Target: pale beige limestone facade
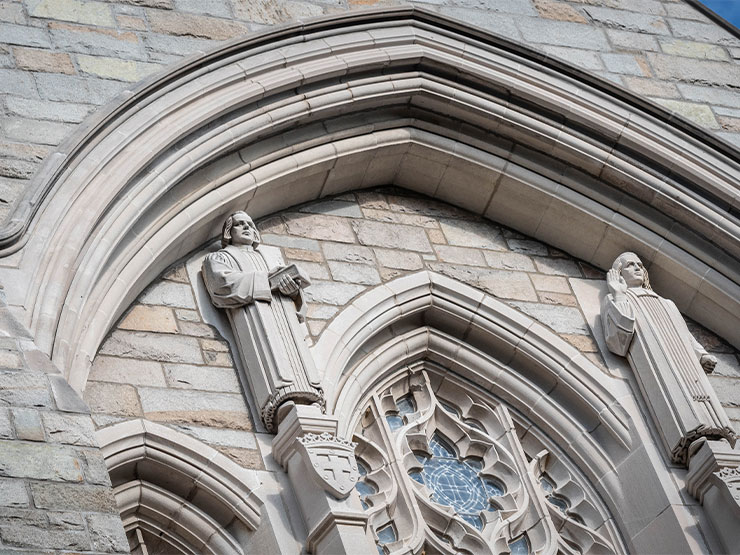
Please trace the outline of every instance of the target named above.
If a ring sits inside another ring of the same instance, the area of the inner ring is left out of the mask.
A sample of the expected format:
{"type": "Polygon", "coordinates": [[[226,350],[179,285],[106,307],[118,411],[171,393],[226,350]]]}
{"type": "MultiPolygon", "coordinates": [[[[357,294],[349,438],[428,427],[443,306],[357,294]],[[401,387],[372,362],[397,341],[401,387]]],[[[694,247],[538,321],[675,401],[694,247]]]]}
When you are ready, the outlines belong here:
{"type": "MultiPolygon", "coordinates": [[[[7,293],[8,384],[3,390],[8,416],[0,424],[4,446],[38,453],[39,461],[105,461],[111,477],[45,475],[43,463],[23,470],[4,459],[2,489],[11,501],[0,522],[0,547],[10,550],[58,549],[126,551],[112,498],[121,512],[131,548],[264,552],[339,552],[365,541],[369,549],[388,524],[386,507],[397,507],[397,542],[385,548],[471,546],[476,533],[432,505],[420,513],[405,509],[428,498],[401,476],[395,498],[373,498],[364,512],[357,492],[339,500],[302,466],[310,455],[290,441],[265,433],[227,322],[211,305],[198,270],[226,214],[245,207],[259,222],[265,244],[305,269],[312,279],[306,325],[301,331],[327,390],[327,415],[291,412],[291,430],[345,439],[383,428],[384,411],[408,394],[410,375],[447,385],[433,393],[458,411],[440,430],[449,437],[473,417],[489,432],[511,418],[508,453],[523,453],[515,476],[540,503],[524,513],[544,516],[540,528],[514,520],[497,545],[502,549],[524,535],[537,553],[571,540],[585,550],[597,544],[615,552],[730,552],[735,455],[726,444],[698,445],[688,471],[664,455],[648,406],[627,363],[607,350],[599,320],[605,270],[621,250],[636,250],[647,263],[656,289],[691,318],[690,329],[719,362],[710,380],[733,426],[739,421],[737,151],[641,101],[550,60],[561,57],[663,104],[732,141],[736,38],[681,2],[510,2],[481,9],[435,3],[431,9],[484,25],[549,55],[543,57],[428,14],[401,10],[347,19],[337,25],[296,27],[263,41],[239,41],[132,96],[124,92],[108,114],[52,153],[89,110],[162,64],[262,25],[363,7],[359,4],[154,2],[9,2],[0,6],[9,40],[4,100],[12,116],[6,124],[8,187],[22,190],[39,157],[48,159],[8,224],[0,279],[7,293]],[[568,521],[536,487],[546,476],[573,510],[568,521]],[[64,405],[55,364],[89,404],[64,405]],[[493,410],[489,416],[471,416],[466,394],[493,410]],[[91,452],[58,454],[55,441],[91,452]],[[578,518],[590,533],[570,533],[578,518]],[[376,416],[367,427],[358,417],[368,411],[376,416]],[[419,513],[434,526],[412,525],[419,513]]],[[[356,453],[378,485],[390,470],[403,475],[411,466],[388,466],[362,446],[356,453]]],[[[420,417],[404,416],[407,427],[422,426],[420,417]]],[[[396,448],[379,443],[387,458],[396,448]]]]}

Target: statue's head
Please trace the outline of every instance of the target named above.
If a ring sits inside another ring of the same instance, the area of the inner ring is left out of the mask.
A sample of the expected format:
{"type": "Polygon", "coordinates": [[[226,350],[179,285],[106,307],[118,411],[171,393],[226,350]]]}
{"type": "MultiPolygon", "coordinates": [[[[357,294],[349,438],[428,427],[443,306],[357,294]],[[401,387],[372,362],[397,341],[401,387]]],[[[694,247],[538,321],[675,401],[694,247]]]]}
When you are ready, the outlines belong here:
{"type": "Polygon", "coordinates": [[[630,252],[624,252],[613,263],[612,268],[618,271],[628,286],[629,287],[642,287],[651,290],[648,273],[638,256],[634,253],[630,252]]]}
{"type": "Polygon", "coordinates": [[[221,244],[223,248],[230,244],[239,245],[249,245],[255,248],[259,246],[261,239],[256,226],[250,216],[246,212],[240,211],[234,213],[228,217],[224,223],[222,231],[221,244]]]}

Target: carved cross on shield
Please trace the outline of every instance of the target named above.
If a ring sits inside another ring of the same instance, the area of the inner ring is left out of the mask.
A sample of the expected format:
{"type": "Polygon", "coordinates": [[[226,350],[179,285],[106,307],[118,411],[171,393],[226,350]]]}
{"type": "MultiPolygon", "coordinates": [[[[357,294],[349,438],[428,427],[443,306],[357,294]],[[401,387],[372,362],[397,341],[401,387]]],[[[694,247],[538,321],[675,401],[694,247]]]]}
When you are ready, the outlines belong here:
{"type": "Polygon", "coordinates": [[[309,433],[298,439],[301,451],[309,469],[313,471],[314,477],[324,489],[338,499],[343,499],[348,496],[356,484],[359,476],[356,460],[354,455],[355,443],[337,437],[325,431],[320,435],[309,433]]]}

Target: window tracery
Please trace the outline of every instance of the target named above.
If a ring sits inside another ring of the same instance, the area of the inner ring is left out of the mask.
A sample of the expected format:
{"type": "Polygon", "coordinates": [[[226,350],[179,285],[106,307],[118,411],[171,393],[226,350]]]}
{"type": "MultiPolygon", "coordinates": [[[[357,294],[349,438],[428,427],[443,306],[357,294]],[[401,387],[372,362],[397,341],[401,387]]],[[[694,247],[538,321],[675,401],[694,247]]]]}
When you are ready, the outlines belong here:
{"type": "Polygon", "coordinates": [[[357,485],[363,506],[370,515],[380,555],[403,551],[434,553],[514,553],[518,555],[548,551],[556,544],[558,551],[565,553],[615,553],[612,542],[596,530],[607,520],[587,498],[586,492],[566,466],[528,437],[526,451],[508,409],[502,404],[474,393],[469,385],[460,383],[446,371],[427,362],[424,367],[403,375],[371,397],[354,431],[361,477],[357,485]]]}

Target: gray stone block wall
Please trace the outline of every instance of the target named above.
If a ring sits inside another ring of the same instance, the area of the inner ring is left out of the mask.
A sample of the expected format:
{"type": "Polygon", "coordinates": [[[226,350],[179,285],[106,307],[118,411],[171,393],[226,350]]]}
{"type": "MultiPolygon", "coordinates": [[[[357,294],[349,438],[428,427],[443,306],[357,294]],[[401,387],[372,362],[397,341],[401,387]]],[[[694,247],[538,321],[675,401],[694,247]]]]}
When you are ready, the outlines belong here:
{"type": "MultiPolygon", "coordinates": [[[[263,244],[279,248],[286,263],[296,263],[306,270],[313,282],[306,291],[308,303],[306,324],[313,342],[350,301],[378,284],[424,269],[444,274],[496,297],[544,324],[603,368],[604,362],[572,289],[571,278],[604,281],[604,273],[542,243],[482,219],[463,210],[391,187],[346,194],[297,207],[258,222],[263,244]]],[[[243,402],[229,347],[214,328],[203,323],[183,265],[168,271],[145,291],[109,335],[94,362],[85,396],[91,407],[96,425],[103,426],[129,418],[143,417],[166,424],[202,440],[247,467],[260,468],[248,409],[243,402]]],[[[733,348],[697,324],[689,322],[697,339],[720,360],[711,381],[736,427],[740,430],[740,360],[733,348]]]]}
{"type": "MultiPolygon", "coordinates": [[[[78,0],[6,0],[0,3],[0,218],[4,217],[39,165],[87,117],[124,90],[135,88],[142,79],[165,69],[182,58],[217,46],[221,42],[291,21],[359,9],[402,4],[401,0],[133,0],[106,1],[78,0]]],[[[682,0],[491,0],[475,2],[468,0],[425,0],[410,3],[465,21],[528,45],[623,86],[658,103],[736,145],[740,145],[740,40],[715,24],[682,0]]]]}
{"type": "Polygon", "coordinates": [[[103,458],[94,439],[94,426],[88,408],[46,356],[36,348],[30,336],[9,312],[4,303],[0,302],[0,553],[29,552],[127,553],[129,547],[112,493],[111,484],[103,458]]]}

